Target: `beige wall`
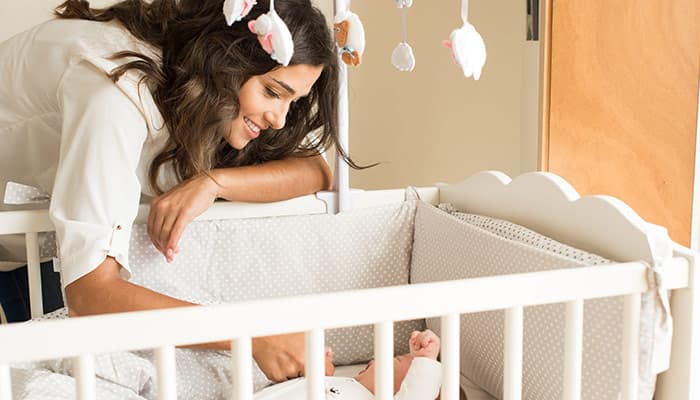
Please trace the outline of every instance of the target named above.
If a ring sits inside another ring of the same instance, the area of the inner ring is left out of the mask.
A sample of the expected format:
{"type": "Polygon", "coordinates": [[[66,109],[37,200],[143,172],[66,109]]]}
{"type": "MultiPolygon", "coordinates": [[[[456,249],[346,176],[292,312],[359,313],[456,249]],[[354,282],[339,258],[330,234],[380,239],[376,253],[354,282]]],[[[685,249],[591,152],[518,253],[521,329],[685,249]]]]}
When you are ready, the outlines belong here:
{"type": "MultiPolygon", "coordinates": [[[[64,0],[26,0],[22,1],[0,0],[0,41],[3,41],[13,35],[50,18],[53,10],[57,5],[61,4],[64,0]]],[[[91,0],[90,3],[96,7],[102,7],[115,2],[114,0],[91,0]]]]}
{"type": "MultiPolygon", "coordinates": [[[[416,0],[408,12],[408,41],[412,45],[417,60],[416,69],[410,73],[397,72],[390,63],[391,52],[400,39],[400,11],[393,0],[356,0],[352,2],[352,9],[361,16],[366,29],[367,43],[363,66],[350,70],[350,127],[351,155],[360,163],[382,162],[380,166],[365,171],[353,171],[351,177],[352,186],[365,189],[429,185],[439,181],[452,182],[460,180],[479,169],[500,169],[511,175],[527,169],[535,157],[534,133],[524,131],[520,125],[532,126],[532,114],[520,111],[532,109],[521,83],[534,73],[524,63],[525,2],[518,0],[474,0],[470,2],[470,18],[485,40],[488,57],[480,82],[464,78],[441,43],[455,27],[460,26],[460,1],[416,0]]],[[[0,41],[49,17],[51,10],[60,0],[2,1],[0,5],[0,41]]],[[[315,0],[324,12],[331,13],[332,0],[315,0]]],[[[91,1],[96,6],[108,5],[112,0],[91,1]]]]}
{"type": "Polygon", "coordinates": [[[441,43],[453,29],[461,25],[459,1],[437,1],[416,0],[408,11],[408,42],[413,47],[416,58],[416,69],[409,73],[396,71],[390,63],[391,52],[401,39],[400,10],[390,0],[352,1],[352,9],[362,17],[368,39],[363,65],[350,72],[350,154],[360,163],[383,162],[380,166],[368,170],[352,172],[351,179],[353,187],[370,188],[401,187],[407,185],[430,185],[438,181],[457,182],[477,170],[498,169],[512,175],[520,172],[521,92],[523,46],[525,31],[525,2],[510,0],[483,0],[470,2],[470,20],[485,40],[488,56],[481,80],[465,79],[441,43]]]}

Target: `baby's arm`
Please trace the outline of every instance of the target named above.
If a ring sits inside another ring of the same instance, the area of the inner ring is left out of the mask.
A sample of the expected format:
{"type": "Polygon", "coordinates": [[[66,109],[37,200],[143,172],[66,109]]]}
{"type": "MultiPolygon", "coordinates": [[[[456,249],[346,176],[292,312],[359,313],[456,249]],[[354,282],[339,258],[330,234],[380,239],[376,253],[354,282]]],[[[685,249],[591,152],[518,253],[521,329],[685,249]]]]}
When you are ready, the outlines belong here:
{"type": "Polygon", "coordinates": [[[421,331],[414,331],[409,340],[410,353],[414,358],[405,377],[402,382],[399,390],[395,396],[395,400],[433,400],[438,397],[441,381],[441,365],[437,361],[437,357],[440,351],[440,339],[436,334],[429,330],[421,331]]]}

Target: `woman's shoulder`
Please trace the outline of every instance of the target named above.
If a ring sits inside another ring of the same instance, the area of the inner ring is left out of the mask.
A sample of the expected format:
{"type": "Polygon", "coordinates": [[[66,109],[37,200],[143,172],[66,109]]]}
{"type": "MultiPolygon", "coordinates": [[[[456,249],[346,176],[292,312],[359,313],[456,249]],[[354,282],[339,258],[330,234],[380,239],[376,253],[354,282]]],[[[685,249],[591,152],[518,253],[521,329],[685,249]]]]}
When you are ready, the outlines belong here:
{"type": "MultiPolygon", "coordinates": [[[[42,41],[54,41],[68,49],[68,57],[71,65],[76,66],[83,63],[89,64],[106,77],[114,70],[134,58],[113,58],[114,54],[124,51],[130,51],[148,56],[158,62],[160,56],[158,50],[136,38],[118,22],[100,22],[71,19],[56,19],[46,22],[36,33],[35,40],[42,41]]],[[[147,84],[141,80],[143,75],[140,71],[131,69],[126,71],[114,85],[130,100],[134,103],[145,119],[152,134],[158,133],[164,129],[163,119],[153,99],[147,84]]]]}
{"type": "Polygon", "coordinates": [[[160,57],[160,53],[158,49],[134,37],[122,24],[117,21],[102,22],[76,19],[52,19],[38,26],[35,33],[35,40],[53,43],[71,48],[74,53],[91,55],[99,57],[110,58],[114,53],[124,51],[133,51],[156,59],[160,57]]]}

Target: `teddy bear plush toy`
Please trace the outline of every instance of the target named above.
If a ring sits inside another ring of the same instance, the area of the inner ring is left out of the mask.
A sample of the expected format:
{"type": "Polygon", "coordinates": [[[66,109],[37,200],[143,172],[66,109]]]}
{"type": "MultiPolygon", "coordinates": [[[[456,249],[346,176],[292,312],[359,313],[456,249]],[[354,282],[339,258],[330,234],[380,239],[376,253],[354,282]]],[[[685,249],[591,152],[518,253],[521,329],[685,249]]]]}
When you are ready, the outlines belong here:
{"type": "Polygon", "coordinates": [[[334,22],[334,26],[336,34],[336,41],[341,54],[341,58],[345,64],[355,66],[360,65],[365,47],[365,34],[364,27],[358,15],[350,11],[350,0],[336,0],[336,14],[334,22]]]}

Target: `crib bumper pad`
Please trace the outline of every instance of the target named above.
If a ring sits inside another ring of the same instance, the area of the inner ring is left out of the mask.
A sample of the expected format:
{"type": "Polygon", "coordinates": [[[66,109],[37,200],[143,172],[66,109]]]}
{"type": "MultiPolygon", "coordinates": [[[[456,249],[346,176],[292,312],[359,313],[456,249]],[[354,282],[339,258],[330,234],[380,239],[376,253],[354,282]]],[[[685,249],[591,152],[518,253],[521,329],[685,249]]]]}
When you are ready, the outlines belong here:
{"type": "MultiPolygon", "coordinates": [[[[521,226],[502,220],[448,210],[452,215],[425,204],[419,204],[416,216],[413,253],[411,269],[411,282],[415,283],[529,272],[611,263],[604,258],[564,245],[521,226]]],[[[585,301],[583,348],[582,399],[598,400],[605,399],[616,400],[620,392],[623,306],[623,298],[617,297],[585,301]]],[[[563,304],[525,307],[523,334],[523,399],[549,400],[561,398],[564,353],[565,309],[563,304]]],[[[461,320],[461,371],[463,375],[496,397],[502,396],[503,362],[503,311],[462,315],[461,320]]],[[[664,293],[658,290],[643,293],[640,333],[639,399],[650,400],[653,396],[656,374],[668,356],[665,351],[666,341],[670,336],[668,325],[656,321],[669,322],[662,303],[664,293]]],[[[429,329],[440,331],[439,319],[428,319],[427,324],[429,329]]],[[[664,238],[661,234],[655,239],[663,243],[664,238]]]]}

